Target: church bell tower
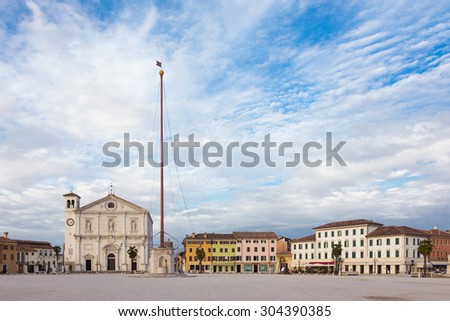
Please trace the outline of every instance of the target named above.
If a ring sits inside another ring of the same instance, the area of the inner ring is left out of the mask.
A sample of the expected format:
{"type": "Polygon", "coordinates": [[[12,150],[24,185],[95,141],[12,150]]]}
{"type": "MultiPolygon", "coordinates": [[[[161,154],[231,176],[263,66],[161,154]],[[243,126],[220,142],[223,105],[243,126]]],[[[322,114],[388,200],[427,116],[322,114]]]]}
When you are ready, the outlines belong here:
{"type": "Polygon", "coordinates": [[[80,196],[72,192],[63,195],[64,199],[64,214],[65,218],[64,239],[64,247],[63,251],[64,255],[64,266],[67,272],[74,270],[76,258],[75,257],[75,234],[78,229],[77,222],[75,215],[76,210],[80,208],[80,196]]]}

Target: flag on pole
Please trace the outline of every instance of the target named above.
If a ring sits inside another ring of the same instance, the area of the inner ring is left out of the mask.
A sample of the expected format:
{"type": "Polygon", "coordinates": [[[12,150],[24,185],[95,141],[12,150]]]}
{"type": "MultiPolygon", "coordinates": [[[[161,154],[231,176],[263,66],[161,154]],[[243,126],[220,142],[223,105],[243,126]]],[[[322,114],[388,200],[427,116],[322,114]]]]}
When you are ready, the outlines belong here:
{"type": "Polygon", "coordinates": [[[156,61],[156,65],[161,68],[162,67],[162,63],[160,61],[156,61]]]}

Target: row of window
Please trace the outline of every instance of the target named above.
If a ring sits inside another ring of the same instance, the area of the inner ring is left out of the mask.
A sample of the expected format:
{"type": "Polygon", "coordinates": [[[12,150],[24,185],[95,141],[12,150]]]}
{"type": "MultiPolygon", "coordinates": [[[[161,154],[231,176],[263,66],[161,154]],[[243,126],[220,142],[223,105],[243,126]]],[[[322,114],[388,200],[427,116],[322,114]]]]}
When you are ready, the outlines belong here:
{"type": "MultiPolygon", "coordinates": [[[[346,259],[350,258],[350,253],[351,253],[351,258],[356,259],[354,258],[364,258],[364,252],[362,251],[359,252],[359,257],[357,252],[353,251],[353,252],[344,252],[344,256],[346,259]]],[[[385,258],[396,257],[396,258],[400,257],[400,250],[385,250],[384,256],[385,258]]],[[[314,259],[315,257],[314,253],[307,254],[309,253],[302,254],[298,254],[298,259],[302,260],[303,259],[307,260],[310,259],[314,259]]],[[[379,250],[380,251],[369,251],[369,258],[375,258],[374,255],[376,255],[376,258],[382,258],[383,251],[379,250]]],[[[420,258],[420,253],[413,249],[411,257],[416,258],[420,258]]],[[[324,259],[332,258],[331,253],[324,253],[324,259]]],[[[317,253],[317,259],[322,259],[322,253],[317,253]]],[[[409,250],[406,250],[405,256],[409,258],[409,250]]],[[[293,256],[293,259],[296,260],[297,258],[296,252],[293,256]]]]}
{"type": "Polygon", "coordinates": [[[440,258],[445,259],[447,258],[449,254],[448,255],[448,251],[432,251],[431,257],[436,257],[440,258]]]}
{"type": "Polygon", "coordinates": [[[222,262],[235,261],[239,261],[240,259],[240,257],[238,256],[213,256],[212,259],[213,262],[222,262]]]}
{"type": "MultiPolygon", "coordinates": [[[[244,261],[248,262],[252,261],[267,261],[267,256],[253,256],[253,260],[251,256],[246,256],[244,261]]],[[[271,256],[269,257],[270,261],[276,261],[276,260],[275,256],[271,256]]]]}
{"type": "MultiPolygon", "coordinates": [[[[229,257],[225,256],[220,256],[216,257],[206,256],[205,261],[209,262],[213,261],[214,262],[237,261],[241,261],[243,257],[239,256],[233,256],[229,257]]],[[[244,261],[248,262],[255,261],[259,261],[263,262],[267,261],[267,256],[246,256],[244,261]]],[[[189,256],[189,261],[198,261],[197,256],[189,256]]],[[[276,257],[274,256],[269,256],[269,260],[272,261],[276,261],[276,257]]]]}
{"type": "MultiPolygon", "coordinates": [[[[8,250],[8,245],[3,245],[2,249],[3,247],[3,250],[8,250]]],[[[15,250],[14,246],[10,246],[10,250],[15,250]]]]}
{"type": "Polygon", "coordinates": [[[212,241],[212,244],[220,244],[224,245],[231,244],[236,244],[236,241],[212,241]]]}
{"type": "MultiPolygon", "coordinates": [[[[231,241],[220,241],[202,240],[188,240],[187,239],[186,244],[200,244],[198,245],[205,244],[237,244],[235,243],[240,244],[243,242],[241,240],[231,241]]],[[[256,244],[260,243],[262,244],[266,244],[267,242],[267,240],[245,240],[245,243],[248,244],[252,243],[256,244]]],[[[275,240],[270,240],[270,243],[273,244],[275,243],[275,240]]]]}
{"type": "MultiPolygon", "coordinates": [[[[311,244],[305,243],[307,244],[298,244],[298,248],[299,250],[306,249],[314,249],[314,243],[309,243],[311,244]]],[[[349,240],[345,240],[343,246],[347,248],[351,246],[356,248],[358,243],[357,240],[352,240],[351,244],[349,240]]],[[[323,247],[324,248],[328,248],[329,246],[329,242],[318,242],[317,245],[319,249],[323,247]]],[[[360,240],[359,241],[359,246],[364,246],[364,240],[362,239],[360,240]]],[[[293,249],[297,251],[297,244],[294,244],[293,249]]],[[[335,243],[333,240],[331,243],[331,249],[334,245],[335,243]]],[[[341,241],[339,241],[338,244],[341,244],[341,241]]]]}
{"type": "MultiPolygon", "coordinates": [[[[337,230],[339,231],[325,231],[324,233],[323,231],[325,239],[329,234],[331,237],[335,237],[335,235],[340,236],[342,236],[343,232],[342,230],[337,230]]],[[[365,233],[364,227],[359,230],[359,234],[362,235],[366,234],[365,233]]],[[[351,231],[351,235],[357,235],[357,229],[352,229],[351,231]]],[[[350,229],[349,231],[348,229],[344,231],[345,236],[349,236],[350,234],[350,229]]],[[[318,232],[317,236],[320,238],[322,237],[322,232],[318,232]]]]}
{"type": "Polygon", "coordinates": [[[53,256],[53,251],[41,250],[39,250],[39,255],[42,256],[53,256]]]}
{"type": "MultiPolygon", "coordinates": [[[[374,246],[375,243],[377,247],[383,245],[383,239],[369,239],[369,246],[374,246]]],[[[298,249],[300,250],[309,248],[314,250],[314,243],[298,244],[298,249]]],[[[356,247],[358,243],[357,240],[352,240],[352,242],[345,240],[343,246],[343,247],[347,248],[351,246],[356,247]]],[[[323,247],[324,248],[328,248],[329,242],[318,242],[317,245],[319,249],[323,247]]],[[[412,245],[419,245],[420,239],[412,238],[412,245]]],[[[400,238],[396,238],[393,240],[393,244],[398,245],[400,244],[400,238]]],[[[385,245],[389,246],[392,243],[390,238],[385,239],[385,245]]],[[[364,246],[364,241],[362,238],[359,242],[359,246],[364,246]]],[[[409,238],[406,238],[406,245],[410,244],[409,243],[409,238]]],[[[294,245],[294,250],[297,250],[297,244],[294,245]]],[[[335,243],[331,241],[331,249],[335,243]]],[[[337,243],[341,244],[341,240],[337,243]]]]}
{"type": "MultiPolygon", "coordinates": [[[[7,260],[7,254],[3,254],[2,257],[4,262],[5,261],[7,260]]],[[[14,259],[14,254],[10,254],[10,260],[13,261],[14,259]]]]}
{"type": "MultiPolygon", "coordinates": [[[[219,248],[218,250],[219,250],[218,252],[221,253],[228,253],[229,248],[219,248]]],[[[217,248],[212,248],[212,252],[215,253],[217,252],[217,250],[217,248]]],[[[191,246],[189,249],[190,254],[191,253],[193,252],[193,248],[191,246]]],[[[234,253],[235,252],[235,248],[231,248],[231,253],[234,253]]],[[[207,251],[209,253],[211,253],[211,248],[208,248],[207,251]]],[[[239,247],[238,250],[239,252],[239,247]]]]}
{"type": "Polygon", "coordinates": [[[448,239],[433,239],[433,245],[450,245],[450,240],[448,239]]]}
{"type": "MultiPolygon", "coordinates": [[[[386,250],[385,252],[385,256],[383,257],[389,258],[391,257],[391,252],[394,256],[395,257],[400,257],[400,251],[398,250],[392,251],[390,250],[386,250]]],[[[419,251],[413,250],[412,252],[412,256],[410,257],[417,258],[421,257],[419,251]]],[[[382,255],[382,251],[380,250],[379,249],[376,253],[376,257],[381,259],[382,255]]],[[[369,258],[374,258],[375,252],[373,251],[369,251],[369,258]]],[[[409,250],[407,249],[404,256],[409,257],[409,250]]]]}
{"type": "MultiPolygon", "coordinates": [[[[256,244],[259,243],[266,244],[267,242],[267,240],[245,240],[246,245],[247,244],[252,243],[256,244]]],[[[275,240],[271,240],[270,243],[273,244],[275,243],[275,240]]],[[[241,243],[241,240],[237,240],[237,243],[241,243]]]]}
{"type": "MultiPolygon", "coordinates": [[[[258,248],[259,247],[254,247],[254,252],[258,252],[260,251],[264,253],[265,251],[266,253],[266,247],[258,248]]],[[[219,248],[218,251],[220,253],[228,253],[229,249],[230,248],[219,248]]],[[[191,247],[189,247],[189,253],[193,253],[194,251],[195,250],[191,247]]],[[[246,247],[246,251],[250,253],[251,249],[250,247],[246,247]]],[[[275,247],[271,247],[269,251],[273,252],[275,251],[275,247]]],[[[212,252],[215,253],[217,252],[217,248],[212,248],[212,252]]],[[[237,247],[237,252],[241,252],[241,247],[237,247]]],[[[231,248],[231,253],[233,253],[235,252],[235,248],[231,248]]],[[[211,253],[211,248],[208,248],[206,252],[211,253]]]]}
{"type": "MultiPolygon", "coordinates": [[[[263,248],[260,248],[261,252],[266,252],[266,248],[265,247],[261,247],[263,248]]],[[[253,252],[257,252],[260,250],[258,250],[259,248],[258,247],[254,247],[253,252]]],[[[250,247],[246,247],[246,252],[250,252],[251,250],[251,248],[250,247]]],[[[270,249],[271,252],[274,252],[276,248],[272,247],[270,249]]],[[[237,249],[237,252],[240,252],[241,250],[241,249],[239,246],[237,249]]]]}

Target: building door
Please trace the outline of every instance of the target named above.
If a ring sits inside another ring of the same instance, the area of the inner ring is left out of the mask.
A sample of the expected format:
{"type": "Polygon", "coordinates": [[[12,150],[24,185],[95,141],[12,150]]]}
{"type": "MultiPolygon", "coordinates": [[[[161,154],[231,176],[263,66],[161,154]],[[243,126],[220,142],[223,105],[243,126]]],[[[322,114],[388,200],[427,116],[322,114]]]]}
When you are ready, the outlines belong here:
{"type": "Polygon", "coordinates": [[[86,262],[86,271],[91,271],[92,269],[92,263],[91,259],[87,259],[86,262]]]}
{"type": "Polygon", "coordinates": [[[382,267],[383,266],[379,265],[377,267],[377,274],[382,274],[382,267]]]}
{"type": "Polygon", "coordinates": [[[364,265],[360,265],[360,273],[363,274],[364,274],[364,265]]]}
{"type": "Polygon", "coordinates": [[[110,271],[115,271],[115,255],[111,253],[107,257],[107,270],[110,271]]]}
{"type": "Polygon", "coordinates": [[[137,261],[135,260],[133,260],[131,265],[132,271],[136,271],[137,269],[137,261]]]}
{"type": "Polygon", "coordinates": [[[236,273],[241,273],[241,265],[237,265],[236,268],[236,273]]]}
{"type": "Polygon", "coordinates": [[[258,266],[259,265],[255,264],[253,266],[253,271],[254,273],[258,273],[258,266]]]}

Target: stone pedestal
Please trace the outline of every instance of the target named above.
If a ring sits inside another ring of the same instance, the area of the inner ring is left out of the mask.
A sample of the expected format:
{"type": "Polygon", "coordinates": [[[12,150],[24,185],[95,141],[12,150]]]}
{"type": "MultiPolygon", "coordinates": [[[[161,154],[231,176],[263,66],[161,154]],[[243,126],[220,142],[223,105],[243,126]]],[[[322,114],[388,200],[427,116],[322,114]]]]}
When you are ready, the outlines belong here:
{"type": "Polygon", "coordinates": [[[174,274],[174,266],[173,257],[174,251],[171,242],[165,242],[165,247],[159,248],[152,248],[150,251],[150,261],[149,272],[152,274],[174,274]]]}

